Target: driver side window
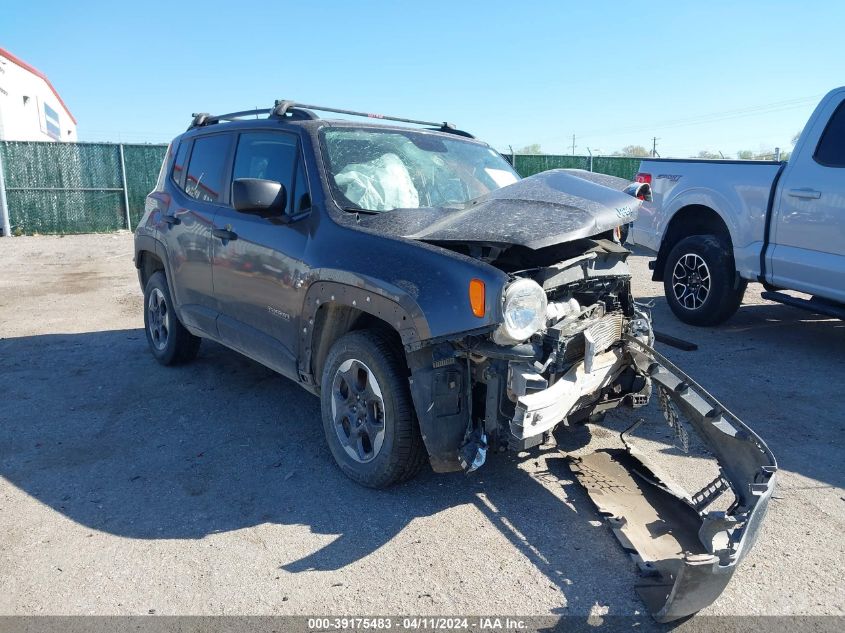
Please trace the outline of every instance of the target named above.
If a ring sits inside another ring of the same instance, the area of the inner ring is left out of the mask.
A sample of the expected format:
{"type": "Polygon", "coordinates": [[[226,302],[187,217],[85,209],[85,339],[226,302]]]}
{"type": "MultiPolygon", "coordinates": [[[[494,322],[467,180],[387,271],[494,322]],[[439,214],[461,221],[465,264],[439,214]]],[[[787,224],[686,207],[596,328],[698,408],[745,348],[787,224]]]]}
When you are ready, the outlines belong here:
{"type": "Polygon", "coordinates": [[[288,195],[286,209],[288,214],[295,214],[310,207],[310,201],[304,179],[297,174],[303,170],[297,168],[300,161],[297,138],[289,134],[278,132],[249,132],[240,134],[235,158],[232,179],[253,178],[275,181],[283,184],[288,195]],[[302,209],[303,187],[307,198],[307,206],[302,209]]]}

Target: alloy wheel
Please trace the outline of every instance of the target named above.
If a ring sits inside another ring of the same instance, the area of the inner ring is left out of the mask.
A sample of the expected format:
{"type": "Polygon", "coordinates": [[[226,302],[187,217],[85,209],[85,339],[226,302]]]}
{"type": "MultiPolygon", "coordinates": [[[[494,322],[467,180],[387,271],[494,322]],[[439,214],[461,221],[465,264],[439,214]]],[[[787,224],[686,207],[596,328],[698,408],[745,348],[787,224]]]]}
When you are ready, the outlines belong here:
{"type": "Polygon", "coordinates": [[[152,342],[156,349],[161,351],[166,348],[170,331],[170,313],[163,292],[158,288],[153,288],[150,293],[148,304],[148,327],[152,342]]]}
{"type": "Polygon", "coordinates": [[[362,361],[351,359],[342,363],[335,373],[332,385],[332,416],[334,429],[343,448],[350,457],[360,463],[367,463],[376,458],[384,442],[385,430],[385,413],[384,400],[380,386],[372,371],[362,361]]]}
{"type": "Polygon", "coordinates": [[[687,253],[678,259],[673,271],[672,282],[673,293],[679,304],[685,308],[691,310],[699,309],[706,301],[711,291],[711,277],[709,268],[703,258],[694,253],[687,253]]]}

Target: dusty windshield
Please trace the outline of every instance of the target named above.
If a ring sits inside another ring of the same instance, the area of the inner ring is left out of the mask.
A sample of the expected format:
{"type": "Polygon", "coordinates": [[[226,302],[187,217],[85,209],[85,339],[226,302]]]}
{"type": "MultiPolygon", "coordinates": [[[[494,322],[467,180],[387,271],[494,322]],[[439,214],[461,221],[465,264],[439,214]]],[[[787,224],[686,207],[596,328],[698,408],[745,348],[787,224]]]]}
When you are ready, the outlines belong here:
{"type": "Polygon", "coordinates": [[[494,150],[482,144],[421,132],[368,128],[333,128],[322,132],[330,182],[336,202],[343,208],[382,212],[402,208],[445,207],[462,207],[466,202],[517,181],[518,177],[508,163],[494,150]]]}

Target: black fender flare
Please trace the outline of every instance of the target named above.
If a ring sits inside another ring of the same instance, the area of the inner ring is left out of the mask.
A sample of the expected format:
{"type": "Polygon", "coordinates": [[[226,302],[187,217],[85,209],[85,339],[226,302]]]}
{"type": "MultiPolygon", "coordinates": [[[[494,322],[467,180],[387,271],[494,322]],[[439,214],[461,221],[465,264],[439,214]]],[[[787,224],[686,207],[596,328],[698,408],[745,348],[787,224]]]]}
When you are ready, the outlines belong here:
{"type": "MultiPolygon", "coordinates": [[[[141,252],[148,252],[154,254],[162,263],[165,276],[167,280],[177,316],[182,320],[181,301],[179,295],[179,288],[173,282],[173,275],[167,249],[164,242],[156,237],[149,235],[142,235],[136,234],[134,248],[134,264],[139,274],[139,284],[141,281],[141,252]]],[[[143,286],[140,290],[144,291],[143,286]]]]}
{"type": "Polygon", "coordinates": [[[389,284],[381,285],[372,281],[354,284],[331,280],[313,282],[306,295],[300,328],[300,381],[312,387],[318,387],[320,379],[316,372],[320,359],[316,357],[319,345],[317,315],[318,311],[328,305],[351,307],[378,318],[392,327],[398,334],[404,348],[409,374],[409,385],[422,436],[433,468],[437,472],[449,472],[462,469],[458,460],[458,450],[466,429],[469,416],[469,406],[467,400],[468,375],[465,366],[454,361],[454,349],[449,341],[432,337],[428,323],[419,305],[409,294],[389,284]]]}
{"type": "Polygon", "coordinates": [[[406,350],[419,349],[430,336],[429,326],[420,308],[412,297],[396,288],[376,286],[370,283],[351,283],[326,279],[313,282],[307,290],[301,313],[299,336],[300,361],[299,365],[300,377],[309,383],[312,377],[314,382],[319,382],[319,377],[313,374],[313,354],[318,342],[315,340],[317,316],[319,310],[328,305],[335,305],[353,308],[377,318],[390,325],[398,334],[406,350]]]}
{"type": "Polygon", "coordinates": [[[162,263],[165,270],[165,274],[169,281],[171,278],[166,248],[162,241],[151,235],[136,234],[134,244],[134,264],[140,275],[141,265],[141,254],[145,251],[156,256],[162,263]]]}
{"type": "Polygon", "coordinates": [[[164,247],[161,241],[150,235],[142,235],[136,234],[134,241],[134,262],[136,269],[140,269],[141,265],[140,256],[141,252],[149,252],[154,254],[163,261],[163,255],[164,247]]]}

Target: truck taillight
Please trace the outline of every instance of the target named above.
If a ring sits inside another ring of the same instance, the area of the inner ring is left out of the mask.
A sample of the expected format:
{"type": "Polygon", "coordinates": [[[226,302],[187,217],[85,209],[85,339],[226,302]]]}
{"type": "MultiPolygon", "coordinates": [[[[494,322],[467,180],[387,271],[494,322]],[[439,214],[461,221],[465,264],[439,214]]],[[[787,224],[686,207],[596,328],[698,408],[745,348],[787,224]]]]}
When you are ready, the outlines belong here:
{"type": "Polygon", "coordinates": [[[648,173],[641,172],[636,175],[635,181],[638,183],[642,183],[651,184],[652,182],[652,174],[648,173]]]}

